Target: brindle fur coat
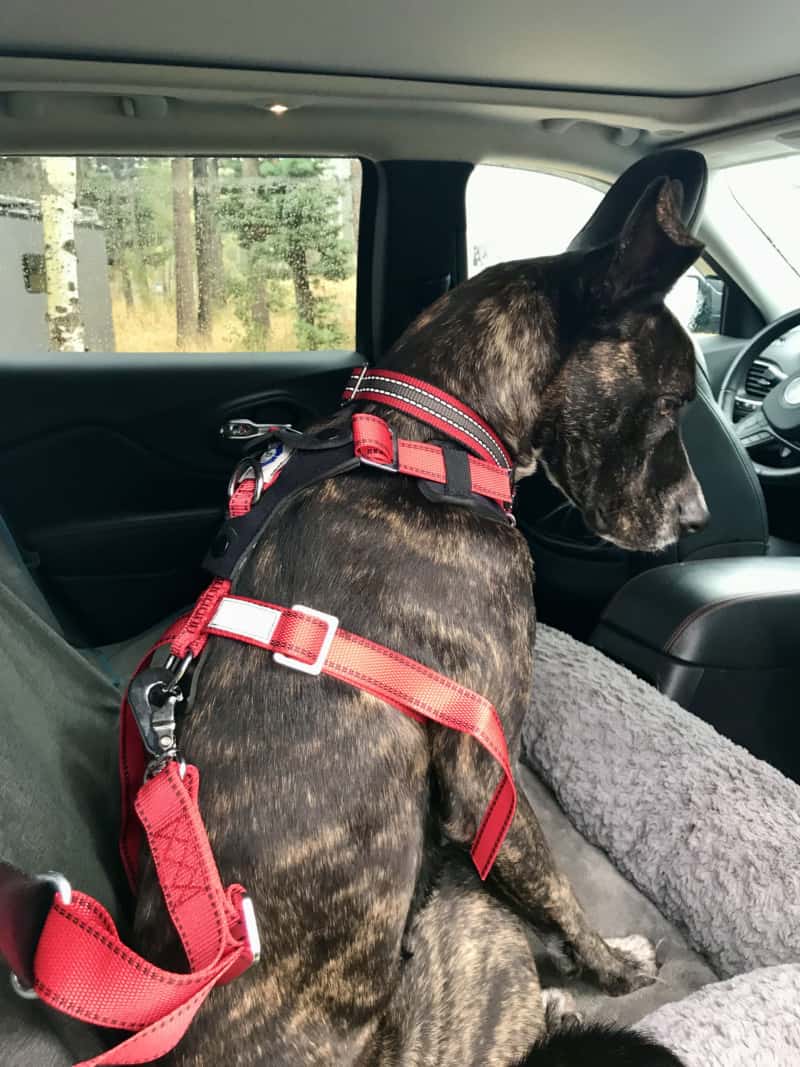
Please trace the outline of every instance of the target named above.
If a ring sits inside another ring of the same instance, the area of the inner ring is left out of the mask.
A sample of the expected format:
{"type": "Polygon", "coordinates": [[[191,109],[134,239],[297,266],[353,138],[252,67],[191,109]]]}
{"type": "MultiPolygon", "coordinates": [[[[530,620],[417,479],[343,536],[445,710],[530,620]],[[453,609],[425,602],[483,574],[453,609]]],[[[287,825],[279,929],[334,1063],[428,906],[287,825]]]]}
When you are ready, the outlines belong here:
{"type": "MultiPolygon", "coordinates": [[[[243,644],[212,637],[180,742],[182,751],[202,772],[201,805],[223,880],[243,883],[253,898],[264,946],[262,961],[240,979],[214,992],[169,1063],[183,1067],[312,1067],[424,1067],[559,1062],[557,1046],[531,1052],[547,1025],[529,935],[535,929],[566,971],[586,968],[606,990],[619,994],[653,979],[654,955],[641,938],[608,945],[590,927],[552,857],[525,795],[489,879],[482,886],[468,861],[468,849],[497,780],[497,766],[471,738],[434,726],[422,726],[363,692],[277,666],[268,654],[243,644]]],[[[700,250],[680,224],[680,185],[664,181],[648,188],[617,243],[599,251],[500,265],[459,286],[419,317],[382,362],[448,391],[477,411],[500,435],[523,474],[539,461],[597,529],[621,545],[653,549],[669,542],[703,511],[702,497],[681,443],[676,413],[695,388],[692,344],[663,305],[663,295],[700,250]]],[[[237,593],[286,605],[301,603],[338,616],[343,627],[413,658],[489,698],[499,710],[511,753],[516,755],[533,679],[534,615],[531,560],[526,542],[516,529],[425,500],[413,480],[367,469],[310,487],[275,515],[238,578],[237,593]]],[[[135,927],[144,952],[166,966],[185,967],[150,868],[145,873],[135,927]]],[[[427,440],[436,432],[400,413],[364,403],[408,439],[427,440]]],[[[678,1062],[623,1035],[640,1050],[642,1065],[678,1062]]],[[[607,1038],[583,1034],[598,1051],[607,1038]]],[[[326,422],[335,426],[351,416],[346,410],[326,422]]]]}

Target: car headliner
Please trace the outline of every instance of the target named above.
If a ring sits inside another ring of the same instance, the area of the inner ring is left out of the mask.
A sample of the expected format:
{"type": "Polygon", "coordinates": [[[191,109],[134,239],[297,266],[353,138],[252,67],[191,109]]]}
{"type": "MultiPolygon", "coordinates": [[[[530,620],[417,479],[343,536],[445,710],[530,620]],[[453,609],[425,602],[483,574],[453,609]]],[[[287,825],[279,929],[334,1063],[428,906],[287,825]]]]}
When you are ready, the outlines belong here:
{"type": "Polygon", "coordinates": [[[107,0],[83,0],[67,5],[44,0],[4,4],[1,50],[7,54],[33,54],[185,63],[457,81],[499,85],[534,86],[680,94],[718,91],[798,74],[797,5],[790,0],[707,0],[687,5],[648,0],[468,0],[345,0],[295,0],[285,5],[269,0],[227,0],[226,4],[172,0],[140,0],[132,4],[109,4],[107,0]]]}
{"type": "Polygon", "coordinates": [[[6,152],[90,152],[175,153],[311,152],[386,158],[455,159],[555,166],[610,177],[638,156],[668,144],[691,144],[706,152],[712,167],[754,152],[779,155],[800,145],[800,61],[796,46],[796,5],[789,0],[710,0],[681,6],[648,0],[359,0],[297,0],[282,6],[271,0],[228,0],[222,5],[199,0],[140,0],[134,5],[82,0],[66,5],[49,0],[16,0],[4,6],[0,52],[0,138],[6,152]],[[279,121],[267,111],[271,103],[285,103],[292,110],[279,121]]]}

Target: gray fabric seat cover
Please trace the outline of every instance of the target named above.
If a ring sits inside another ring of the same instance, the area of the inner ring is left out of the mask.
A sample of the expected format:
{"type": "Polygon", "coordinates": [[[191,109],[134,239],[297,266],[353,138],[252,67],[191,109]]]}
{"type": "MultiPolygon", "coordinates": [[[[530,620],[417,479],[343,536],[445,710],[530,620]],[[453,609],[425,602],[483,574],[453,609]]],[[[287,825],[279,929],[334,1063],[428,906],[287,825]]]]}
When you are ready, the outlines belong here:
{"type": "MultiPolygon", "coordinates": [[[[93,661],[68,645],[19,559],[0,556],[0,838],[0,855],[33,872],[57,869],[109,907],[118,920],[126,913],[127,896],[117,853],[117,799],[116,742],[119,691],[93,661]]],[[[529,772],[522,771],[521,784],[530,794],[563,869],[568,873],[596,925],[608,935],[638,932],[662,942],[659,952],[664,961],[660,982],[629,997],[609,1000],[587,986],[575,989],[587,1015],[633,1023],[656,1008],[669,1012],[672,1003],[716,978],[714,973],[690,946],[681,930],[617,872],[600,850],[586,842],[565,817],[549,790],[529,772]]],[[[67,1067],[77,1059],[95,1055],[102,1047],[101,1038],[89,1028],[73,1023],[33,1002],[19,1000],[5,981],[0,982],[0,1062],[6,1067],[67,1067]]],[[[157,626],[151,633],[103,650],[103,662],[122,678],[128,675],[163,627],[157,626]]],[[[547,669],[558,679],[560,666],[547,656],[548,631],[543,630],[543,665],[539,672],[540,708],[553,699],[547,669]]],[[[577,645],[591,655],[574,654],[573,674],[591,694],[590,675],[597,669],[596,653],[577,645]]],[[[635,697],[644,704],[658,696],[646,687],[635,697]]]]}

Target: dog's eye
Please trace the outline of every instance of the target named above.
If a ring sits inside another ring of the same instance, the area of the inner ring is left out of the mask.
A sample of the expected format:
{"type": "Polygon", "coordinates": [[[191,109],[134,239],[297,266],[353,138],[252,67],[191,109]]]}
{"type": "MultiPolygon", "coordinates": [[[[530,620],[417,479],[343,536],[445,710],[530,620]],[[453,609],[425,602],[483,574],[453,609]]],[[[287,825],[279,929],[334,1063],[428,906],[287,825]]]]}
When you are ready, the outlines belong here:
{"type": "Polygon", "coordinates": [[[683,401],[680,397],[672,395],[667,395],[659,398],[657,402],[657,409],[659,414],[663,416],[674,417],[679,412],[683,405],[683,401]]]}

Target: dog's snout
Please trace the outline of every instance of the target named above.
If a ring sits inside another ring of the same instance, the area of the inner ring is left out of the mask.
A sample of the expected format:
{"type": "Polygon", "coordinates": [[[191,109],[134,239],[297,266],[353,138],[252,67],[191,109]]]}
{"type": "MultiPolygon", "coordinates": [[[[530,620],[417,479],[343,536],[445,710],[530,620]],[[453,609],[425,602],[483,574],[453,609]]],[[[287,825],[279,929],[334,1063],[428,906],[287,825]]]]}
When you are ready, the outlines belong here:
{"type": "Polygon", "coordinates": [[[679,502],[679,522],[681,534],[685,535],[699,532],[705,528],[710,518],[710,514],[699,486],[694,486],[683,494],[679,502]]]}

